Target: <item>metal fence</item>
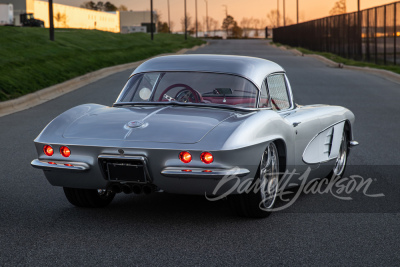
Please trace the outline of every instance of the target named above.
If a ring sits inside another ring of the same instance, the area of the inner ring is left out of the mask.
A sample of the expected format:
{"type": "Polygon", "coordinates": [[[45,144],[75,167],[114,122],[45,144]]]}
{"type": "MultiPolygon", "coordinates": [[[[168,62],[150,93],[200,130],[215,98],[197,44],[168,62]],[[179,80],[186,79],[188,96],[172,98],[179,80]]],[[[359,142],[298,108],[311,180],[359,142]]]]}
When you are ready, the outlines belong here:
{"type": "Polygon", "coordinates": [[[327,17],[298,24],[273,29],[273,41],[292,46],[301,47],[316,51],[325,52],[330,52],[344,57],[358,60],[362,60],[379,64],[400,64],[400,2],[389,4],[356,12],[327,17]]]}

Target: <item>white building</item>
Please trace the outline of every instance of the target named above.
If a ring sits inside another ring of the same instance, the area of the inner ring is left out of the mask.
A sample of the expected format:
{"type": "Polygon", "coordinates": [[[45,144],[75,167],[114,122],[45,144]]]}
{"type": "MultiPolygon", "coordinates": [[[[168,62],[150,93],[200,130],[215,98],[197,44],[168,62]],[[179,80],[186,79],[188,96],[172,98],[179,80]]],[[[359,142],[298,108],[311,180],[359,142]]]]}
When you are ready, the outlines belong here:
{"type": "MultiPolygon", "coordinates": [[[[120,23],[121,33],[145,32],[150,32],[151,30],[150,26],[151,22],[151,15],[150,11],[121,11],[120,14],[120,23]]],[[[154,31],[156,31],[157,19],[157,14],[154,10],[153,13],[153,17],[154,31]]]]}

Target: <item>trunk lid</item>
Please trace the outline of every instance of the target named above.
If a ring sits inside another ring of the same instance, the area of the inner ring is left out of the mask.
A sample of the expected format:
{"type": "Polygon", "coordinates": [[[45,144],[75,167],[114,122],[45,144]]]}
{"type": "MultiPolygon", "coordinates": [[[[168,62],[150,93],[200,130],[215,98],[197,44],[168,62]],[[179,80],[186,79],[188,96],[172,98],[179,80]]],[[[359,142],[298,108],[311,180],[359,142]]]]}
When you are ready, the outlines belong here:
{"type": "Polygon", "coordinates": [[[95,110],[91,113],[87,113],[70,124],[63,133],[64,138],[94,139],[105,140],[119,140],[134,141],[170,143],[195,143],[201,140],[204,136],[221,122],[234,114],[231,110],[189,107],[167,106],[141,106],[143,107],[115,108],[107,107],[95,110]]]}

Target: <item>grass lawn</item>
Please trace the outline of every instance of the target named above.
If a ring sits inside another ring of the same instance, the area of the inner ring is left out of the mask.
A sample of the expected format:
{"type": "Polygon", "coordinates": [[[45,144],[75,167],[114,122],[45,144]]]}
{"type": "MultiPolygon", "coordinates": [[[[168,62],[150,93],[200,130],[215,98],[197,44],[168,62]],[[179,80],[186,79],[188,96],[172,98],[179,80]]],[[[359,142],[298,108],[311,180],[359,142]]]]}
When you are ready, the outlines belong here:
{"type": "Polygon", "coordinates": [[[362,61],[358,61],[341,57],[333,53],[321,52],[314,51],[299,47],[292,47],[278,43],[270,43],[278,47],[283,46],[287,48],[288,49],[292,49],[294,48],[304,54],[313,54],[322,56],[331,60],[338,63],[342,63],[346,65],[352,66],[365,67],[380,69],[382,69],[394,72],[400,74],[400,66],[396,65],[381,65],[362,61]]]}
{"type": "Polygon", "coordinates": [[[121,34],[91,30],[65,29],[56,29],[54,42],[49,41],[49,30],[42,28],[0,27],[0,101],[12,99],[99,69],[111,66],[140,60],[163,53],[174,52],[183,48],[188,48],[205,43],[204,41],[190,37],[185,41],[183,35],[169,34],[155,34],[154,41],[150,41],[150,35],[142,33],[128,34],[121,34]]]}

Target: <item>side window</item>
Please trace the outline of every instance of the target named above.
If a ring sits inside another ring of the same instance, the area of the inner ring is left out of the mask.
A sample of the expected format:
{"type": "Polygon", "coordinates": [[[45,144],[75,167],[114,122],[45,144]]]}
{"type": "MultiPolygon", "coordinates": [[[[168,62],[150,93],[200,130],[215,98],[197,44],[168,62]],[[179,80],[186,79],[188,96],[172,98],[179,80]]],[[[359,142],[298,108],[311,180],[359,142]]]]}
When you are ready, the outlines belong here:
{"type": "Polygon", "coordinates": [[[290,107],[290,103],[286,85],[285,78],[283,74],[276,74],[268,77],[267,78],[267,82],[270,95],[272,108],[276,110],[282,110],[287,109],[290,107]]]}
{"type": "Polygon", "coordinates": [[[260,100],[259,107],[262,108],[266,108],[271,107],[270,100],[269,102],[269,97],[266,84],[267,81],[265,80],[262,85],[261,89],[260,100]]]}

